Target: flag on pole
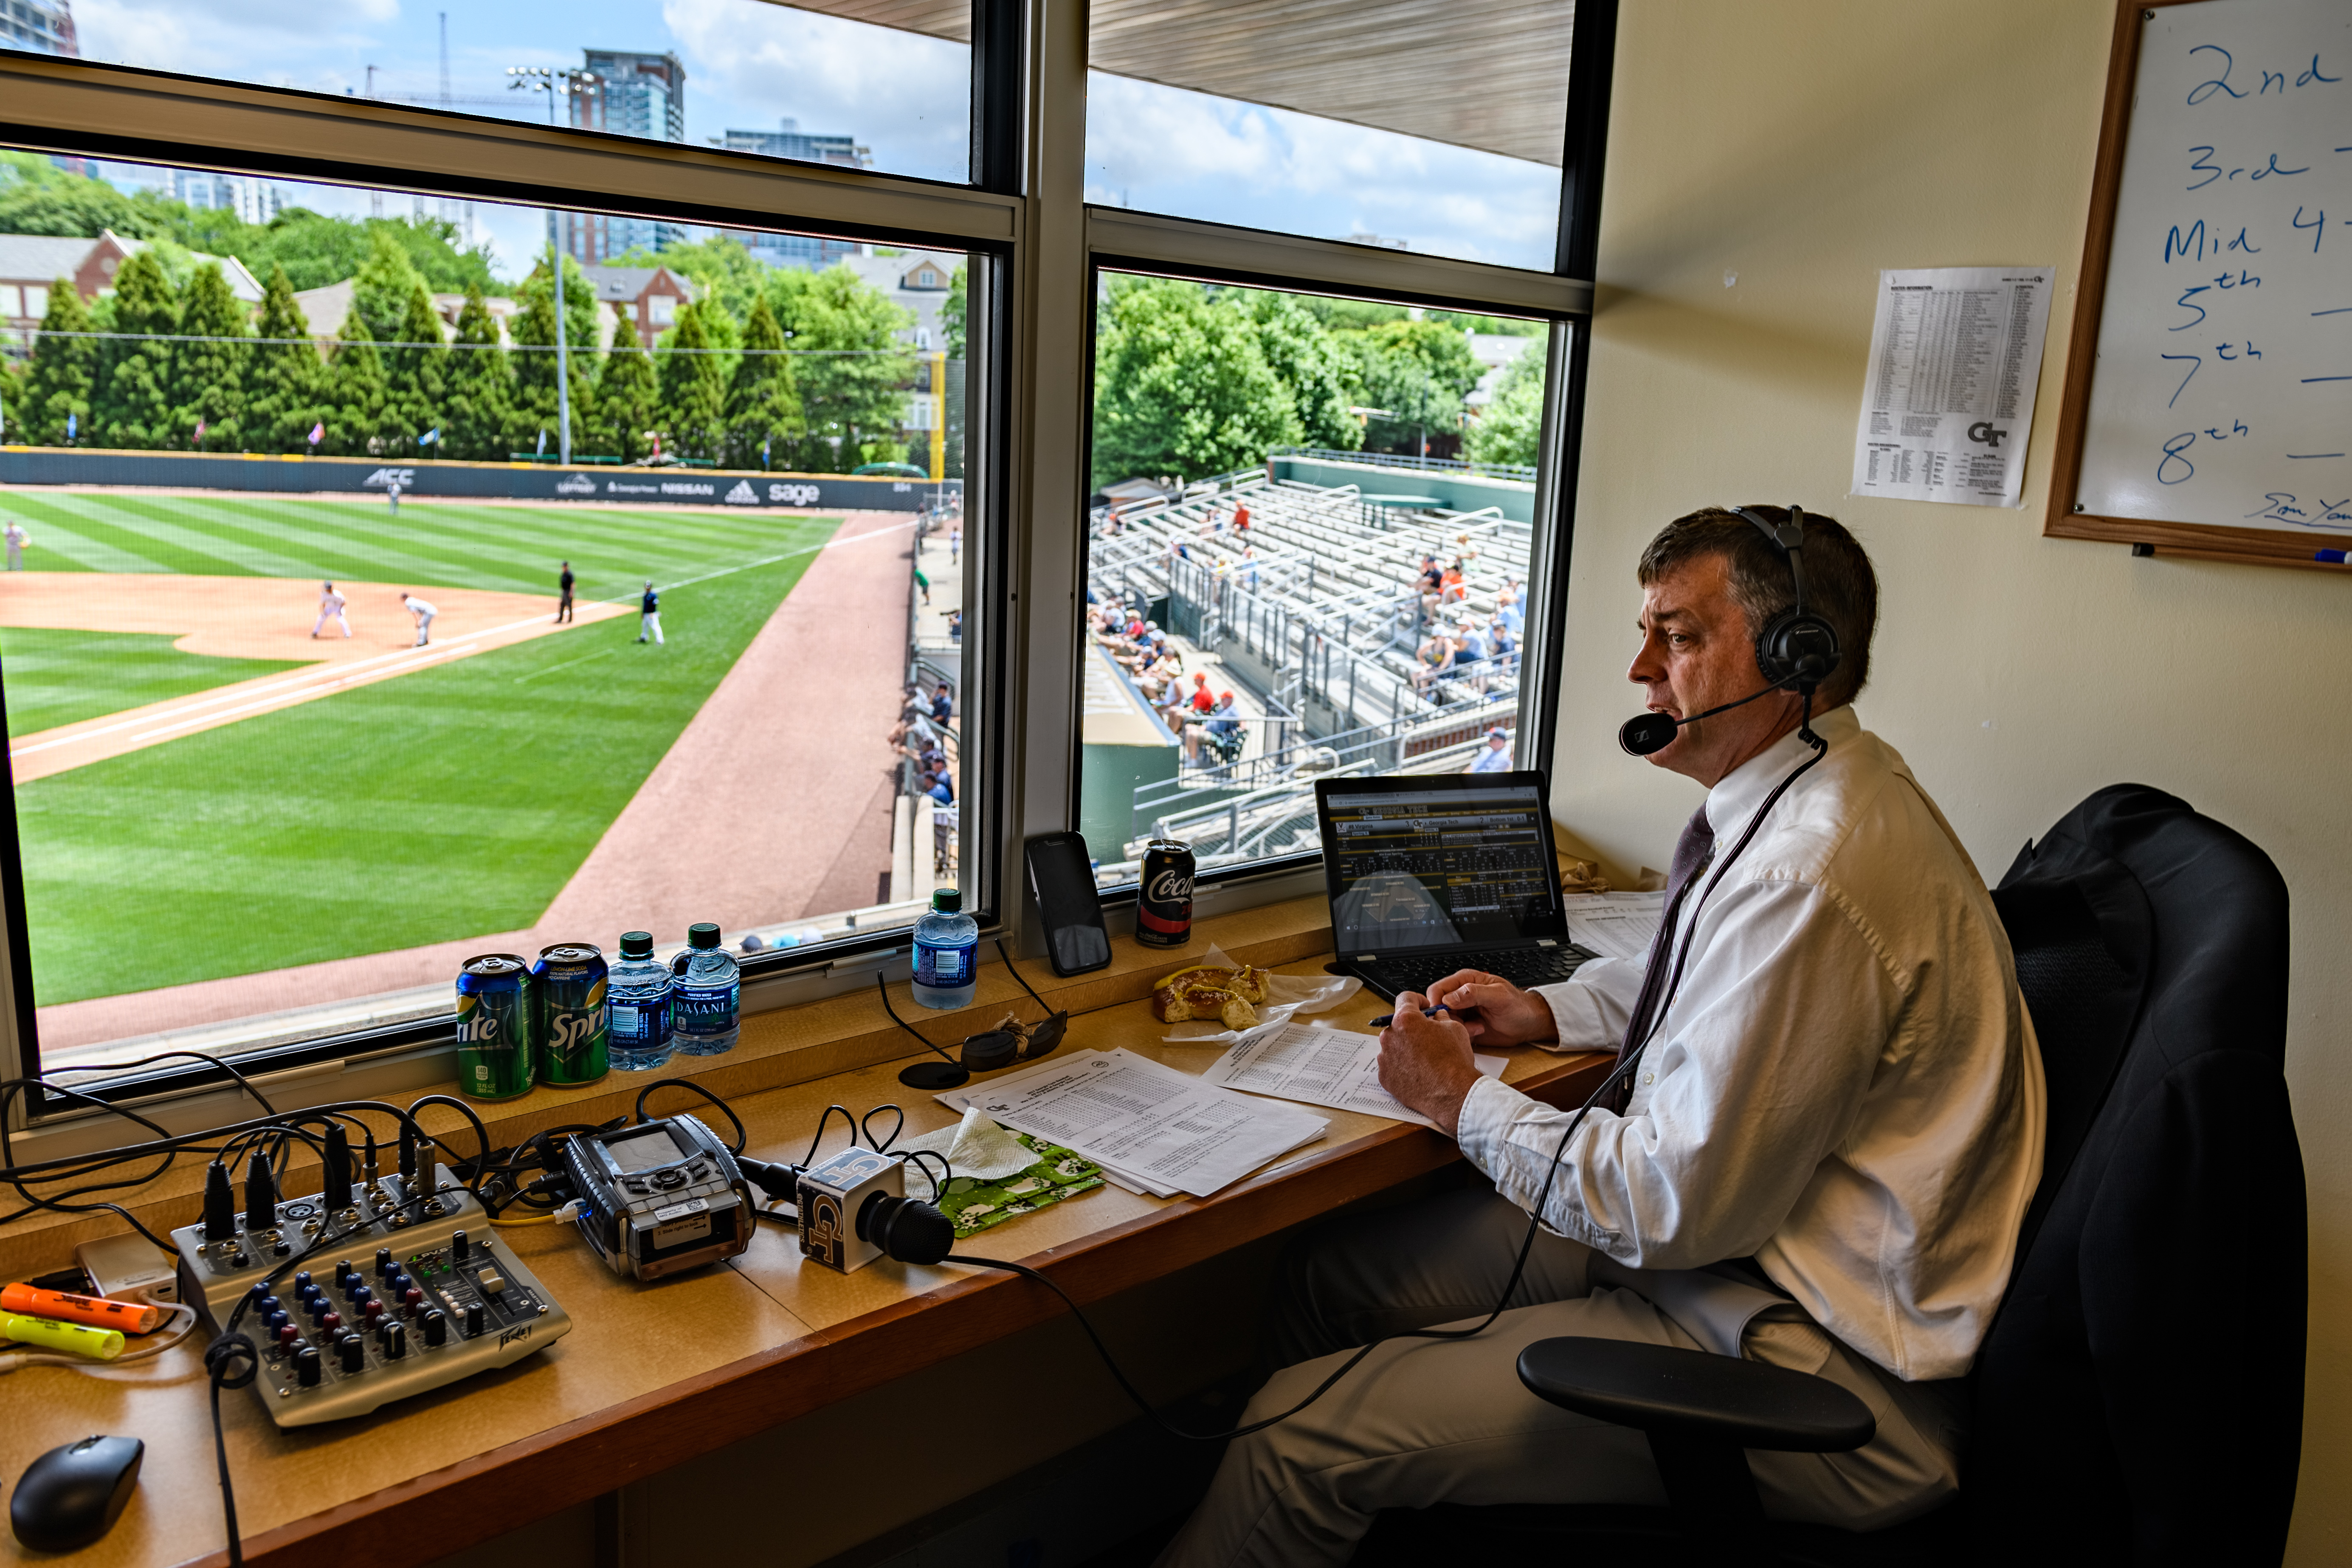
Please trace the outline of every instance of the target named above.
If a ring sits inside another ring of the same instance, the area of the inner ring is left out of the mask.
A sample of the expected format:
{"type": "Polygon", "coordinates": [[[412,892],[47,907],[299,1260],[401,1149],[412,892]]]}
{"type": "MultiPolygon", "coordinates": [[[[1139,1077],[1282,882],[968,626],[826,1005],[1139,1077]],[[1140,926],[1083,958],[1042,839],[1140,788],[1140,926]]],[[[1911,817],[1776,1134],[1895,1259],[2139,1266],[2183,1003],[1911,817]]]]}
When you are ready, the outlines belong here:
{"type": "Polygon", "coordinates": [[[419,438],[419,445],[437,445],[441,437],[441,433],[436,426],[419,438]]]}
{"type": "Polygon", "coordinates": [[[310,445],[315,447],[322,441],[325,433],[323,422],[315,423],[313,428],[309,435],[308,440],[310,445]]]}
{"type": "Polygon", "coordinates": [[[200,416],[194,430],[194,440],[200,445],[204,437],[206,427],[206,422],[205,418],[200,416]]]}
{"type": "Polygon", "coordinates": [[[763,437],[761,451],[762,455],[762,468],[764,471],[770,466],[771,437],[763,437]]]}
{"type": "Polygon", "coordinates": [[[78,425],[78,414],[69,410],[67,432],[68,439],[69,443],[76,438],[78,425]]]}
{"type": "Polygon", "coordinates": [[[543,457],[545,451],[547,436],[546,430],[542,427],[538,434],[537,445],[535,450],[535,457],[543,457]]]}

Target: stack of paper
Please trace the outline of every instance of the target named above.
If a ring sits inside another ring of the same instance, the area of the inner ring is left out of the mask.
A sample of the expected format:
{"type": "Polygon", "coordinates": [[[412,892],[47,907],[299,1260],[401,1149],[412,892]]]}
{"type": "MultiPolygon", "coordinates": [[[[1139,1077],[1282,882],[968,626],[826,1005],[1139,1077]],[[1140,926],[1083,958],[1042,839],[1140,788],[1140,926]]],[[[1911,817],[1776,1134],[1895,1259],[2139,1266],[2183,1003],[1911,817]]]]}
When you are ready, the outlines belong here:
{"type": "MultiPolygon", "coordinates": [[[[1332,1107],[1429,1126],[1428,1119],[1395,1100],[1378,1081],[1379,1038],[1325,1026],[1282,1024],[1250,1030],[1202,1076],[1203,1081],[1255,1094],[1332,1107]]],[[[1506,1065],[1505,1058],[1479,1055],[1473,1059],[1483,1075],[1498,1078],[1506,1065]]]]}
{"type": "Polygon", "coordinates": [[[1328,1120],[1222,1089],[1121,1048],[1110,1053],[1079,1051],[992,1081],[941,1092],[936,1098],[953,1110],[978,1109],[1003,1125],[1061,1145],[1098,1165],[1123,1186],[1165,1198],[1180,1192],[1206,1198],[1276,1158],[1322,1136],[1328,1120]]]}
{"type": "Polygon", "coordinates": [[[1645,960],[1662,921],[1665,894],[1654,891],[1570,896],[1562,900],[1571,942],[1602,957],[1619,958],[1639,963],[1645,960]]]}

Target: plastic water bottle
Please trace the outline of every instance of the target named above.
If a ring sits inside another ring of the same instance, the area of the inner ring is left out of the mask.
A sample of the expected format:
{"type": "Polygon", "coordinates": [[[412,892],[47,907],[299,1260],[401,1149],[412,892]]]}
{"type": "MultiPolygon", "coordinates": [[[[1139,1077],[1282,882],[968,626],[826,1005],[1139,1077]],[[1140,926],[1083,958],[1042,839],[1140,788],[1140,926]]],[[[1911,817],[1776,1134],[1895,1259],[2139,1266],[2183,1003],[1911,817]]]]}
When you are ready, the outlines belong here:
{"type": "Polygon", "coordinates": [[[611,1068],[622,1070],[655,1070],[666,1065],[673,1055],[672,976],[668,968],[652,958],[652,936],[643,931],[622,934],[618,959],[608,968],[607,995],[610,1005],[608,1059],[611,1068]]]}
{"type": "Polygon", "coordinates": [[[740,968],[735,959],[720,944],[720,930],[715,923],[699,922],[688,927],[688,950],[673,963],[674,1037],[678,1053],[690,1056],[714,1056],[732,1050],[739,1039],[740,968]]]}
{"type": "Polygon", "coordinates": [[[971,1005],[976,989],[978,921],[961,911],[961,893],[954,889],[940,889],[933,895],[932,909],[915,924],[913,995],[919,1004],[936,1009],[958,1009],[971,1005]]]}

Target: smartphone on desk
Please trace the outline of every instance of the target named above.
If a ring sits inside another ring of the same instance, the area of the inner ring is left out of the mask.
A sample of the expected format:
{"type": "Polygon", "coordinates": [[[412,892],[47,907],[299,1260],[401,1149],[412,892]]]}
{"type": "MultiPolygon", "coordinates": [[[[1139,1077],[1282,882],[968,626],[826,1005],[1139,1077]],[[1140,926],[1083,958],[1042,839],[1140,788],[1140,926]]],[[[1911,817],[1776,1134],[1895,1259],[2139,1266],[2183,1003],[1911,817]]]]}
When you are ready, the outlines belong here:
{"type": "Polygon", "coordinates": [[[1031,888],[1045,925],[1047,956],[1057,975],[1067,977],[1107,966],[1111,957],[1090,857],[1084,837],[1076,832],[1055,832],[1029,838],[1024,848],[1031,888]]]}

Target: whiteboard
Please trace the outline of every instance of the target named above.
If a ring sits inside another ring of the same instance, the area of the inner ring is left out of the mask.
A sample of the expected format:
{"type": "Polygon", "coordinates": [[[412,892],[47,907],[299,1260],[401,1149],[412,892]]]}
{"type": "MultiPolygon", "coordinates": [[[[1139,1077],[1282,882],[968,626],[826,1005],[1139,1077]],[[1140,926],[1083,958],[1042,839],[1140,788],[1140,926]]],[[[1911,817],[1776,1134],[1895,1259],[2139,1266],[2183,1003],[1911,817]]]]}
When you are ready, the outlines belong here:
{"type": "Polygon", "coordinates": [[[2074,510],[2105,517],[2316,535],[2352,534],[2352,5],[2346,0],[2203,0],[2152,9],[2142,28],[2074,510]]]}

